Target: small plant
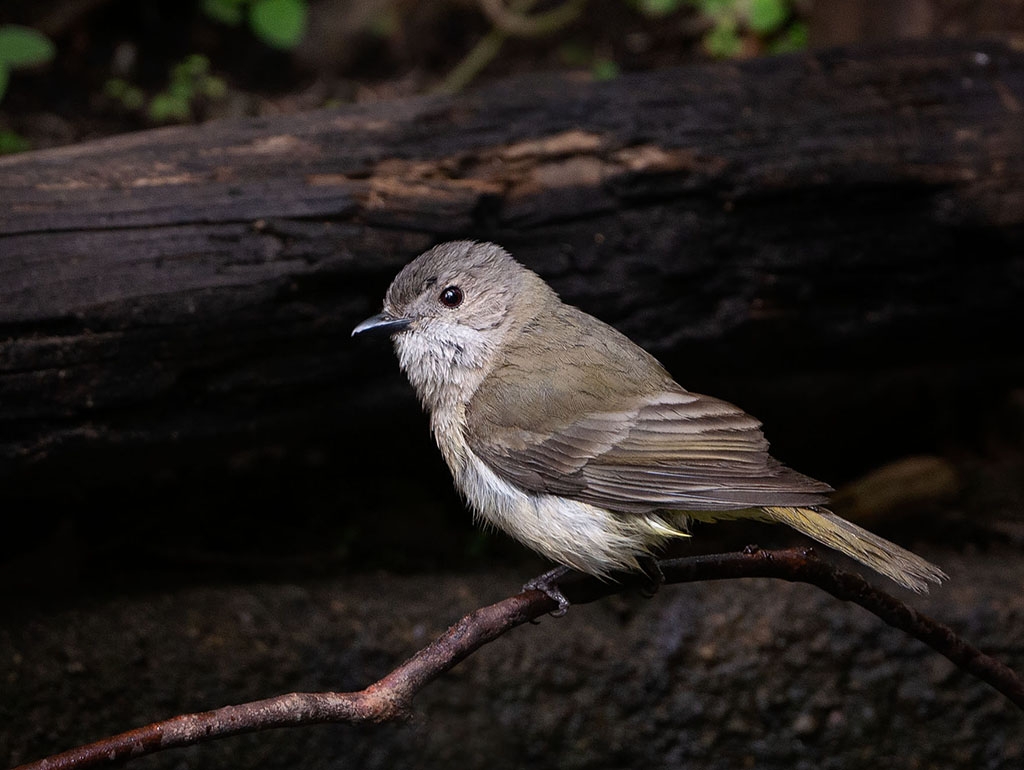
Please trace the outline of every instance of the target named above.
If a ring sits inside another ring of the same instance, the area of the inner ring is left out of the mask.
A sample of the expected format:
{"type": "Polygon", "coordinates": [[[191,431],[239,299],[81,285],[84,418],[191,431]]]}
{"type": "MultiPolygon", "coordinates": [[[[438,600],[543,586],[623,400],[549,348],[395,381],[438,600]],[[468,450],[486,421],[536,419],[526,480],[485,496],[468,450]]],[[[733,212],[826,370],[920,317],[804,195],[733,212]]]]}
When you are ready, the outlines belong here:
{"type": "Polygon", "coordinates": [[[31,145],[29,141],[15,131],[4,129],[0,129],[0,155],[19,153],[31,149],[31,145]]]}
{"type": "Polygon", "coordinates": [[[203,0],[202,7],[207,16],[228,25],[237,26],[246,18],[254,35],[269,46],[284,50],[292,50],[302,38],[306,28],[308,8],[307,0],[203,0]]]}
{"type": "Polygon", "coordinates": [[[599,81],[615,79],[620,73],[620,67],[614,59],[597,53],[587,46],[577,42],[568,42],[561,45],[558,49],[559,58],[564,65],[581,69],[589,69],[593,79],[599,81]]]}
{"type": "MultiPolygon", "coordinates": [[[[197,104],[204,100],[222,99],[227,94],[227,84],[220,78],[210,73],[210,59],[199,54],[192,54],[173,67],[167,88],[149,98],[141,88],[121,78],[111,78],[105,84],[104,93],[128,111],[144,111],[148,120],[154,123],[186,122],[193,119],[197,104]]],[[[246,20],[254,35],[266,44],[277,49],[289,50],[297,45],[306,29],[308,8],[307,0],[202,0],[202,10],[210,19],[235,27],[246,20]]]]}
{"type": "Polygon", "coordinates": [[[210,73],[210,63],[207,57],[196,53],[187,57],[172,68],[168,87],[148,100],[143,90],[121,78],[112,78],[105,83],[104,93],[130,111],[145,110],[146,117],[153,123],[185,122],[192,119],[196,102],[201,99],[222,99],[227,94],[227,85],[222,79],[210,73]]]}
{"type": "Polygon", "coordinates": [[[56,53],[56,47],[50,39],[41,33],[31,28],[17,25],[0,25],[0,101],[6,92],[12,70],[35,67],[52,61],[56,53]]]}
{"type": "Polygon", "coordinates": [[[688,5],[696,8],[711,26],[703,38],[704,50],[716,58],[732,58],[752,52],[783,53],[807,48],[807,27],[803,22],[793,21],[793,0],[636,0],[639,9],[647,15],[656,17],[669,15],[688,5]]]}
{"type": "MultiPolygon", "coordinates": [[[[56,53],[56,47],[50,39],[41,33],[31,28],[17,25],[0,25],[0,102],[6,93],[12,71],[38,66],[52,61],[56,53]]],[[[26,151],[31,148],[29,142],[17,132],[7,129],[0,129],[0,155],[26,151]]]]}
{"type": "Polygon", "coordinates": [[[688,3],[688,0],[637,0],[636,5],[645,15],[656,17],[666,16],[675,12],[688,3]]]}

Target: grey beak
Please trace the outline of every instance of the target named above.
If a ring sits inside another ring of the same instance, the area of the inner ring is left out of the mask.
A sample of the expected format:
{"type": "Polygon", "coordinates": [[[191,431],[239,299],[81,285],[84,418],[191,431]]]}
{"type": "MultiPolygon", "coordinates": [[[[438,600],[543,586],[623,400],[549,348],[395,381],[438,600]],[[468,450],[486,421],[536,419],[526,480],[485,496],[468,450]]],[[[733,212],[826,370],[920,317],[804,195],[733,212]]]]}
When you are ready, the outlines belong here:
{"type": "Polygon", "coordinates": [[[382,333],[391,334],[402,330],[408,327],[411,322],[410,319],[402,317],[396,317],[385,311],[366,319],[357,325],[353,330],[351,334],[352,337],[365,333],[382,333]]]}

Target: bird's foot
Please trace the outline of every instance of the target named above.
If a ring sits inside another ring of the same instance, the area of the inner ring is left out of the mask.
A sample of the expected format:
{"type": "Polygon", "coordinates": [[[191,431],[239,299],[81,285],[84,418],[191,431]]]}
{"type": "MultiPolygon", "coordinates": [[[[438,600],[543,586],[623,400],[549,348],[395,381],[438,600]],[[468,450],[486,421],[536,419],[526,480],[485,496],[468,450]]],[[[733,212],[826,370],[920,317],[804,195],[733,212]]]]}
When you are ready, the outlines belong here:
{"type": "Polygon", "coordinates": [[[638,564],[640,569],[647,578],[647,580],[641,588],[642,595],[646,598],[651,598],[657,593],[661,586],[665,581],[665,577],[656,558],[650,555],[638,557],[638,564]]]}
{"type": "Polygon", "coordinates": [[[558,566],[530,580],[523,585],[522,591],[539,590],[558,604],[558,608],[549,614],[554,617],[562,617],[567,613],[570,603],[558,586],[558,582],[574,571],[570,568],[565,566],[558,566]]]}

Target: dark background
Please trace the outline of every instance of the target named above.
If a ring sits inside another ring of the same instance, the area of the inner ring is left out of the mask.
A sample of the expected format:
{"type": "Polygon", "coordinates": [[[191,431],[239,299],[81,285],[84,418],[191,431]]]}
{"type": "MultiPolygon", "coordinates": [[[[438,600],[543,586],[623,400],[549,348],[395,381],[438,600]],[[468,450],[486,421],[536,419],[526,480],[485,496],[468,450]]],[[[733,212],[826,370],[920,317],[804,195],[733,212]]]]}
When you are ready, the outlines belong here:
{"type": "MultiPolygon", "coordinates": [[[[849,265],[819,263],[815,251],[837,250],[835,221],[852,199],[889,214],[933,205],[928,191],[879,189],[873,201],[869,173],[864,180],[800,195],[761,195],[754,216],[720,245],[693,226],[685,266],[654,284],[657,295],[638,297],[608,289],[645,275],[644,242],[655,243],[657,224],[625,209],[618,218],[624,236],[601,250],[566,240],[556,225],[548,230],[560,253],[506,227],[495,233],[482,221],[432,237],[496,237],[572,301],[621,328],[660,357],[685,387],[732,400],[763,420],[776,455],[837,487],[907,455],[940,455],[970,477],[977,459],[1015,447],[1020,431],[1020,342],[1011,318],[1001,317],[1016,286],[964,283],[958,297],[938,298],[911,282],[892,284],[884,268],[886,250],[934,262],[936,271],[952,272],[954,257],[967,253],[980,265],[1016,231],[966,228],[900,233],[900,243],[868,228],[848,235],[849,265]],[[749,282],[767,303],[804,311],[806,318],[743,324],[742,309],[719,304],[720,287],[749,282]],[[880,262],[876,297],[861,311],[863,326],[836,331],[853,309],[845,297],[850,270],[870,275],[872,261],[880,262]],[[760,243],[780,244],[762,258],[763,278],[744,263],[730,268],[730,252],[758,249],[760,243]],[[972,315],[969,324],[919,307],[916,301],[956,303],[972,315]],[[870,329],[907,312],[918,315],[882,344],[870,329]],[[585,260],[615,260],[599,271],[585,260]]],[[[433,241],[411,238],[346,290],[365,301],[295,359],[268,349],[239,348],[235,357],[278,357],[278,368],[301,368],[339,348],[358,353],[367,381],[390,381],[385,411],[347,431],[358,405],[332,404],[330,391],[313,395],[320,417],[302,411],[308,392],[282,384],[273,396],[297,414],[294,426],[260,425],[260,402],[213,403],[210,409],[232,409],[245,429],[228,436],[201,430],[186,448],[143,440],[76,449],[73,438],[9,467],[7,518],[21,535],[0,544],[9,584],[31,592],[102,586],[202,579],[206,576],[329,574],[382,566],[405,570],[519,559],[521,549],[471,526],[386,343],[348,340],[347,327],[375,309],[397,267],[433,241]],[[42,573],[25,573],[25,556],[48,563],[42,573]]],[[[0,20],[35,25],[58,42],[58,60],[38,72],[15,72],[0,111],[0,124],[20,132],[37,148],[150,126],[143,111],[129,112],[104,96],[103,82],[119,72],[151,93],[162,88],[174,63],[190,52],[202,52],[228,84],[229,98],[195,102],[196,119],[246,114],[269,116],[331,104],[364,104],[431,91],[489,27],[472,3],[313,3],[309,33],[294,53],[272,50],[247,30],[216,24],[190,3],[6,2],[0,20]],[[365,19],[390,18],[387,33],[365,19]]],[[[512,74],[566,69],[567,46],[591,57],[575,71],[589,78],[594,59],[611,60],[624,74],[707,60],[708,19],[689,5],[664,18],[650,18],[626,2],[595,2],[569,27],[539,40],[509,40],[474,85],[484,85],[512,74]]],[[[998,35],[1013,44],[1024,21],[1017,3],[842,3],[794,3],[790,23],[806,25],[812,49],[838,43],[893,41],[998,35]]],[[[722,215],[720,199],[690,198],[675,216],[709,224],[722,215]]],[[[200,342],[215,360],[243,334],[226,315],[219,338],[200,342]]],[[[772,42],[741,29],[742,57],[765,55],[772,42]]],[[[906,526],[914,538],[944,538],[937,527],[906,526]]],[[[159,416],[160,402],[133,417],[141,426],[159,416]]],[[[990,537],[973,523],[951,539],[990,537]]],[[[877,522],[880,528],[904,526],[897,520],[877,522]]]]}
{"type": "MultiPolygon", "coordinates": [[[[217,364],[191,372],[166,402],[144,402],[111,418],[119,440],[94,443],[87,433],[4,460],[0,550],[0,719],[0,763],[13,764],[152,719],[295,689],[359,689],[475,605],[505,596],[545,564],[503,537],[476,529],[455,494],[418,406],[385,341],[349,340],[351,325],[377,309],[391,275],[438,234],[404,233],[370,266],[304,295],[326,319],[308,345],[253,348],[247,325],[285,323],[226,307],[216,336],[182,340],[217,364]],[[182,440],[148,430],[212,383],[223,382],[232,399],[197,400],[182,440]],[[280,382],[272,391],[236,385],[257,358],[280,382]],[[337,369],[311,391],[302,371],[337,369]],[[339,309],[315,304],[342,293],[352,301],[339,309]]],[[[815,261],[815,239],[833,239],[832,218],[852,197],[844,188],[798,198],[767,193],[738,241],[794,243],[754,272],[694,226],[685,267],[659,281],[649,309],[627,290],[645,271],[644,248],[659,232],[636,211],[606,212],[625,235],[603,249],[565,239],[557,222],[539,230],[504,228],[500,241],[576,304],[616,325],[657,354],[685,387],[729,399],[763,420],[777,457],[844,490],[848,514],[943,564],[957,583],[924,606],[1021,668],[1020,556],[1024,494],[1024,354],[1012,279],[999,290],[964,283],[947,301],[974,314],[969,323],[921,314],[894,339],[869,332],[928,293],[912,283],[879,284],[876,302],[845,337],[819,319],[743,325],[715,300],[715,286],[779,281],[761,292],[789,310],[835,308],[834,321],[858,315],[845,303],[844,272],[815,261]],[[891,474],[873,485],[857,480],[880,470],[891,474]]],[[[239,739],[138,763],[164,766],[398,764],[493,766],[688,766],[845,767],[899,761],[905,751],[922,767],[1015,767],[1022,755],[1021,719],[994,694],[896,634],[807,588],[715,584],[642,602],[631,597],[524,633],[427,694],[415,725],[346,732],[343,727],[239,739]]],[[[184,3],[5,2],[0,20],[36,25],[58,42],[59,59],[43,71],[13,74],[0,119],[39,150],[152,127],[144,115],[114,104],[102,91],[118,56],[134,61],[124,73],[149,94],[162,88],[172,63],[198,50],[228,85],[229,97],[194,104],[196,121],[295,114],[329,105],[373,105],[430,92],[489,27],[472,3],[392,3],[390,32],[369,32],[359,3],[315,3],[313,32],[294,53],[269,50],[246,30],[221,28],[184,3]]],[[[588,79],[599,57],[629,74],[706,61],[703,21],[693,8],[653,21],[620,2],[591,2],[578,23],[548,39],[510,41],[473,85],[486,88],[508,76],[566,68],[566,43],[588,52],[591,62],[568,68],[588,79]]],[[[1011,50],[1021,45],[1024,15],[1018,2],[795,3],[793,16],[809,25],[811,47],[873,44],[884,52],[942,38],[999,39],[1011,50]]],[[[951,255],[972,254],[972,265],[1021,243],[1020,226],[919,232],[898,243],[867,227],[848,242],[858,276],[893,252],[956,271],[951,255]]],[[[796,542],[785,530],[744,525],[699,528],[686,553],[796,542]]],[[[874,206],[911,215],[926,198],[879,184],[874,206]]],[[[722,200],[695,197],[672,215],[709,223],[721,216],[722,200]]],[[[0,387],[0,410],[36,397],[12,379],[0,387]]],[[[448,236],[494,237],[483,219],[448,236]]],[[[745,35],[745,56],[765,55],[766,41],[745,35]]],[[[860,180],[855,200],[872,199],[872,187],[860,180]]],[[[6,420],[8,442],[28,423],[6,420]]],[[[2,336],[18,337],[26,327],[10,322],[2,336]]],[[[32,329],[41,342],[64,329],[32,329]]]]}

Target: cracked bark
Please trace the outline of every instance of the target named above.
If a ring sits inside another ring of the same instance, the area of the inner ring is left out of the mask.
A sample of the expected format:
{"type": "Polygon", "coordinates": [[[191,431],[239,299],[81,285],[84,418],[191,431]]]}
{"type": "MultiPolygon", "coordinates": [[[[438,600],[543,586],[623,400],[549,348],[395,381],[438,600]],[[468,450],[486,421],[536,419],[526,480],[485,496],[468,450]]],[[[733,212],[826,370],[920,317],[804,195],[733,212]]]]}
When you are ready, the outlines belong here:
{"type": "Polygon", "coordinates": [[[350,423],[401,391],[390,364],[347,342],[351,325],[375,310],[389,278],[410,257],[437,241],[457,236],[496,239],[555,284],[565,297],[614,323],[666,360],[684,385],[706,386],[753,371],[768,381],[793,374],[921,366],[917,376],[962,387],[961,362],[973,361],[973,380],[1003,383],[1021,372],[1020,347],[996,345],[1005,330],[1024,323],[1019,262],[1022,244],[1024,57],[995,44],[928,43],[901,50],[869,49],[687,68],[590,85],[557,77],[520,81],[454,98],[425,98],[306,114],[158,130],[0,160],[0,246],[4,275],[0,291],[1,476],[77,463],[98,450],[157,446],[172,456],[209,436],[284,437],[350,423]]]}

